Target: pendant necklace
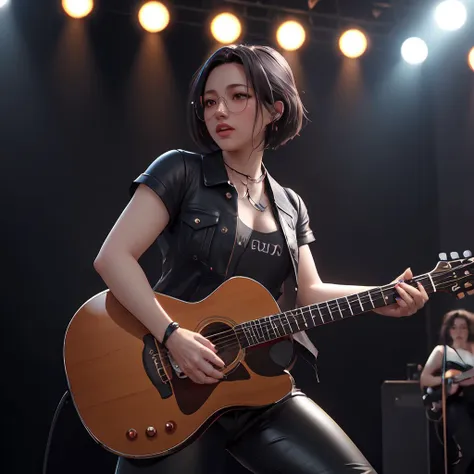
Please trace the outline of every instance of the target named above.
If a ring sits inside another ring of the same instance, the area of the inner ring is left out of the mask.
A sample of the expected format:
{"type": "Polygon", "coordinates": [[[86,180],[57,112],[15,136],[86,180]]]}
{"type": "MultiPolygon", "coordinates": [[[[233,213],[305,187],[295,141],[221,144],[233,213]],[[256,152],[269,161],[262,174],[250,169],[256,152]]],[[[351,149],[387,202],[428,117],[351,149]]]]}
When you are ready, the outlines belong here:
{"type": "Polygon", "coordinates": [[[237,170],[233,168],[224,161],[224,164],[230,169],[236,173],[247,178],[247,182],[243,182],[241,179],[242,184],[246,187],[244,198],[246,197],[250,203],[256,210],[260,212],[264,212],[268,207],[259,202],[257,202],[252,198],[250,194],[248,185],[248,181],[257,184],[263,181],[266,176],[266,169],[264,168],[263,172],[258,178],[254,178],[237,170]]]}

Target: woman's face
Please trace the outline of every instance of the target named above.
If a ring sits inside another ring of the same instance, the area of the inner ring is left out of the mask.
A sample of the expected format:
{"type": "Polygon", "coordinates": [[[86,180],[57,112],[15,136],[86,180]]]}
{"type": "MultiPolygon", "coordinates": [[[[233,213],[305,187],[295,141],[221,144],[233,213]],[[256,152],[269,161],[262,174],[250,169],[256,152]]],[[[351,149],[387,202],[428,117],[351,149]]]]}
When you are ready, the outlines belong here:
{"type": "Polygon", "coordinates": [[[258,104],[253,89],[247,86],[247,80],[243,66],[237,63],[227,63],[217,67],[211,71],[206,83],[202,100],[203,110],[203,115],[209,134],[221,149],[228,152],[243,150],[247,148],[255,149],[259,144],[262,148],[265,128],[272,120],[270,112],[264,107],[257,113],[258,104]]]}
{"type": "Polygon", "coordinates": [[[451,327],[449,331],[450,336],[454,343],[462,344],[467,342],[469,335],[469,330],[468,325],[465,319],[461,318],[455,318],[451,327]]]}

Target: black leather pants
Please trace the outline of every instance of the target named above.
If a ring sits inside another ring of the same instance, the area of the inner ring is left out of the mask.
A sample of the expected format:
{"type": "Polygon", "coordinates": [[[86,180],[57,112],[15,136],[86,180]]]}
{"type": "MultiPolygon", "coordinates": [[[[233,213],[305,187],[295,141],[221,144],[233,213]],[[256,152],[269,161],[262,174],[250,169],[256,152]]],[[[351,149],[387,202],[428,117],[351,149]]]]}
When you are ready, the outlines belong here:
{"type": "Polygon", "coordinates": [[[194,443],[178,452],[167,457],[150,460],[135,461],[120,459],[117,465],[116,474],[216,474],[224,472],[222,452],[226,449],[244,466],[251,472],[259,474],[377,474],[357,448],[334,421],[317,405],[301,393],[297,393],[268,409],[253,411],[236,411],[225,415],[216,422],[194,443]]]}

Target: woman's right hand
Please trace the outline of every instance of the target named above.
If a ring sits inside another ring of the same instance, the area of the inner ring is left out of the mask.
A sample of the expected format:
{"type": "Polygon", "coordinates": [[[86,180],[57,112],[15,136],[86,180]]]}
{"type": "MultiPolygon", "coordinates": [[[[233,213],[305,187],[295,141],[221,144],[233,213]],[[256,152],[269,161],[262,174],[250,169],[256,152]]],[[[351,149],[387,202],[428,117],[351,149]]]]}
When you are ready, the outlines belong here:
{"type": "Polygon", "coordinates": [[[223,373],[216,368],[224,368],[225,364],[216,354],[217,352],[214,346],[209,340],[198,333],[183,328],[179,328],[171,334],[166,343],[166,347],[170,352],[174,360],[185,375],[189,377],[193,382],[201,384],[211,384],[219,382],[223,377],[223,373]]]}

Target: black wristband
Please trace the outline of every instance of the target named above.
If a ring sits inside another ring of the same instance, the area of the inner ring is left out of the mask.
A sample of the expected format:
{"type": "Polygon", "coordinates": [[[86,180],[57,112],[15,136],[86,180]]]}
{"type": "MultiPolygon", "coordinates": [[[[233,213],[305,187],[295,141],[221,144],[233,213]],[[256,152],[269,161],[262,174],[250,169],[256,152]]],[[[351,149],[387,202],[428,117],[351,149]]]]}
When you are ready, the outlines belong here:
{"type": "Polygon", "coordinates": [[[175,322],[171,322],[167,327],[164,334],[162,342],[162,345],[166,345],[166,343],[171,334],[180,327],[179,323],[175,322]]]}

